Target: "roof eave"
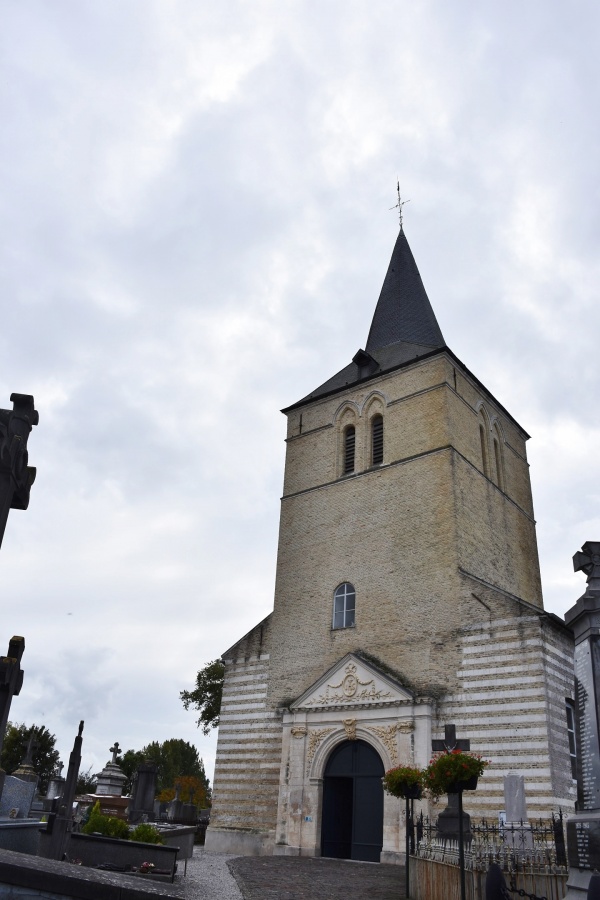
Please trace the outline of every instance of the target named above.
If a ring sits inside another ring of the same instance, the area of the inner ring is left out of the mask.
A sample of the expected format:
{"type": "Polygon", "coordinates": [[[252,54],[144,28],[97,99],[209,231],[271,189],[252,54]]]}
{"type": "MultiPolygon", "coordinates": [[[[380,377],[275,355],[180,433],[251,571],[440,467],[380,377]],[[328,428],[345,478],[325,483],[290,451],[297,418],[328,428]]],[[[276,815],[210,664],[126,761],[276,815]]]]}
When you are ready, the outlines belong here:
{"type": "Polygon", "coordinates": [[[491,392],[467,367],[447,345],[442,347],[435,348],[430,352],[391,367],[356,380],[351,385],[347,384],[330,390],[316,397],[307,397],[281,410],[282,413],[286,415],[293,411],[328,398],[394,372],[432,358],[438,355],[446,353],[495,404],[498,408],[521,432],[526,441],[531,437],[517,421],[495,397],[491,392]]]}

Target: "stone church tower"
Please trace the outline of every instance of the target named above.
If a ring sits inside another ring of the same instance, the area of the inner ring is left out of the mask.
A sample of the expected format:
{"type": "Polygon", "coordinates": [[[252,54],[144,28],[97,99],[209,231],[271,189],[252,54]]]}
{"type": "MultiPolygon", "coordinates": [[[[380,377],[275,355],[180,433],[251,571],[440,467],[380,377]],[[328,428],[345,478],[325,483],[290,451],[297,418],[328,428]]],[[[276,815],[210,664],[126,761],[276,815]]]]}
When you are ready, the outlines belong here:
{"type": "Polygon", "coordinates": [[[365,345],[345,368],[284,412],[288,418],[287,449],[273,612],[223,655],[226,671],[208,847],[242,853],[337,856],[393,862],[403,860],[402,803],[382,793],[381,774],[398,763],[428,764],[432,738],[444,737],[444,724],[455,723],[458,737],[471,739],[471,749],[493,761],[476,792],[465,795],[465,808],[474,816],[496,819],[503,808],[503,776],[512,771],[525,776],[529,815],[548,815],[553,808],[574,806],[566,706],[573,698],[572,639],[561,620],[543,610],[525,431],[446,345],[404,233],[400,230],[365,345]]]}

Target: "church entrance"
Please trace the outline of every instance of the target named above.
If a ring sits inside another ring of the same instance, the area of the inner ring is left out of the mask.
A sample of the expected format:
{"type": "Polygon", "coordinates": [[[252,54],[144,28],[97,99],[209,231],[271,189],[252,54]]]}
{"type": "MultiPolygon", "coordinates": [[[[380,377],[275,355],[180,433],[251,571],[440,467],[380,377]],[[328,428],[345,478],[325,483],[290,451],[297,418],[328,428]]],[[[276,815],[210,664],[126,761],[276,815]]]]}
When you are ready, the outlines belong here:
{"type": "Polygon", "coordinates": [[[383,839],[383,789],[381,780],[384,774],[384,766],[377,752],[367,743],[361,740],[344,742],[333,750],[326,765],[323,787],[322,839],[321,856],[337,858],[379,862],[383,839]]]}

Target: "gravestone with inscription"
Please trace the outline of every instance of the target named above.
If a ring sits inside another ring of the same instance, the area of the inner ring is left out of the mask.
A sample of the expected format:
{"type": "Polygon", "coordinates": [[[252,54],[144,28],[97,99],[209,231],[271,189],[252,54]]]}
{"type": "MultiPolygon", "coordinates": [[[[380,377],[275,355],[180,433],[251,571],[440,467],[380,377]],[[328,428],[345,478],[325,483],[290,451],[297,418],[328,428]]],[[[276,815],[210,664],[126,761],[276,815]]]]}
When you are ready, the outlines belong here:
{"type": "Polygon", "coordinates": [[[578,791],[577,814],[567,821],[567,843],[569,862],[569,879],[566,900],[584,900],[593,870],[600,870],[600,744],[599,721],[600,685],[600,542],[586,542],[573,558],[574,570],[586,573],[588,581],[586,592],[565,615],[566,624],[573,631],[575,642],[575,680],[578,727],[577,755],[578,791]]]}

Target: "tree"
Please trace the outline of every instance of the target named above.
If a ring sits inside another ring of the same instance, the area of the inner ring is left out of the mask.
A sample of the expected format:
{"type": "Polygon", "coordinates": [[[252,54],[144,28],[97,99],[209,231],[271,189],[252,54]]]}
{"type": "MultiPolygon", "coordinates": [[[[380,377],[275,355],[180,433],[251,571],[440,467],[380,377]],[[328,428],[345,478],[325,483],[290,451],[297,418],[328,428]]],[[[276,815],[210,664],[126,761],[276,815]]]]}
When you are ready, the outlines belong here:
{"type": "Polygon", "coordinates": [[[180,691],[180,697],[186,710],[192,706],[201,712],[197,722],[198,727],[202,726],[203,734],[208,735],[211,729],[219,726],[225,666],[220,658],[209,663],[202,669],[198,671],[196,678],[196,688],[192,691],[180,691]]]}
{"type": "Polygon", "coordinates": [[[33,729],[35,733],[35,739],[37,743],[32,754],[32,763],[35,771],[39,778],[38,787],[41,794],[47,790],[49,780],[55,773],[60,760],[59,753],[55,749],[56,737],[49,732],[44,726],[28,726],[24,724],[15,724],[8,722],[0,762],[0,766],[10,775],[18,768],[24,757],[28,740],[33,729]]]}
{"type": "Polygon", "coordinates": [[[87,794],[91,794],[95,793],[97,782],[97,777],[91,772],[91,766],[84,772],[79,771],[76,787],[76,795],[87,794]]]}
{"type": "Polygon", "coordinates": [[[118,759],[118,764],[122,771],[126,775],[127,779],[123,786],[123,790],[124,794],[131,794],[133,786],[133,781],[137,768],[144,762],[145,757],[143,752],[129,749],[118,759]]]}
{"type": "Polygon", "coordinates": [[[182,776],[175,779],[174,786],[170,788],[163,789],[158,796],[158,801],[167,802],[173,800],[176,794],[176,788],[179,787],[180,791],[180,800],[186,803],[189,801],[190,791],[193,791],[192,798],[192,802],[201,808],[206,808],[210,806],[210,797],[211,793],[209,788],[207,779],[202,780],[193,776],[182,776]]]}
{"type": "Polygon", "coordinates": [[[156,764],[158,773],[157,784],[157,792],[174,787],[176,779],[182,776],[189,776],[198,779],[209,793],[209,782],[205,773],[203,761],[199,756],[196,747],[181,739],[170,739],[162,743],[153,742],[145,746],[141,751],[129,750],[125,752],[119,762],[120,767],[128,779],[125,785],[125,791],[131,792],[133,777],[139,765],[147,760],[156,764]]]}

